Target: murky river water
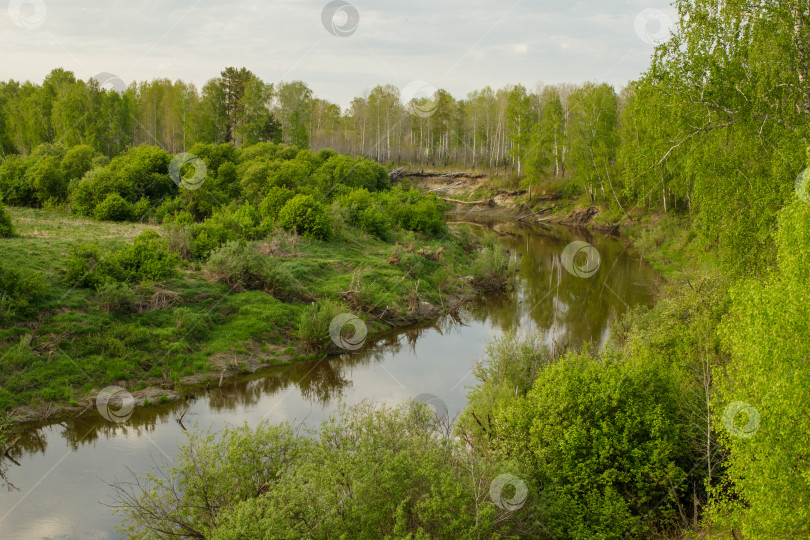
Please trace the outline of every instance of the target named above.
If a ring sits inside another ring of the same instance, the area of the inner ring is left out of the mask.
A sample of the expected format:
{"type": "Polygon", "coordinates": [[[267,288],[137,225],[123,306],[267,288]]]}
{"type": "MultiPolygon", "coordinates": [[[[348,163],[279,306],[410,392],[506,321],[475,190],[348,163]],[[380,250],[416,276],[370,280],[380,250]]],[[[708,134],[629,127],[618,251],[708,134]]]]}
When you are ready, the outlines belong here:
{"type": "Polygon", "coordinates": [[[602,347],[610,337],[609,323],[633,305],[651,302],[656,277],[654,271],[619,239],[564,229],[503,224],[493,224],[520,267],[512,291],[463,308],[457,317],[446,316],[432,324],[386,335],[354,354],[264,371],[180,402],[137,409],[125,425],[106,422],[93,410],[76,419],[33,428],[2,464],[9,484],[0,480],[0,539],[76,538],[81,539],[117,538],[114,528],[117,518],[104,503],[111,503],[108,482],[131,479],[130,470],[140,474],[156,462],[170,461],[185,436],[175,417],[185,410],[184,423],[189,429],[221,428],[224,424],[293,421],[316,425],[340,403],[352,404],[364,399],[395,404],[427,392],[443,399],[452,418],[465,407],[467,389],[476,383],[471,371],[475,362],[483,358],[487,341],[507,331],[541,334],[549,344],[576,344],[587,340],[602,347]],[[568,244],[576,240],[590,243],[595,249],[588,261],[583,254],[573,260],[573,273],[566,270],[568,244]]]}

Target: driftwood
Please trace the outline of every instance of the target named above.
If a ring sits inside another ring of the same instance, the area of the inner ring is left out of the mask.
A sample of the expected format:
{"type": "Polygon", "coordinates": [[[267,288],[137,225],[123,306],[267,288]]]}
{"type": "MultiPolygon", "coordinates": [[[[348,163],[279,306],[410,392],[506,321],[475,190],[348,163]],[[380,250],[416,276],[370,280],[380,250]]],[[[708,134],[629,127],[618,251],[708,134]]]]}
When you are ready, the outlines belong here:
{"type": "Polygon", "coordinates": [[[398,168],[389,172],[389,180],[394,181],[403,177],[426,178],[445,178],[449,179],[458,178],[476,179],[485,178],[486,174],[474,174],[463,172],[444,173],[419,171],[407,171],[403,168],[398,168]]]}
{"type": "Polygon", "coordinates": [[[542,209],[536,212],[519,217],[516,221],[522,221],[536,217],[541,215],[552,210],[559,205],[552,205],[552,206],[542,209]]]}
{"type": "Polygon", "coordinates": [[[465,201],[456,199],[439,197],[439,199],[457,204],[468,205],[480,205],[490,207],[494,207],[496,202],[491,198],[483,199],[476,201],[465,201]]]}
{"type": "Polygon", "coordinates": [[[404,168],[398,168],[393,170],[388,173],[389,179],[389,180],[393,182],[406,175],[406,172],[404,168]]]}
{"type": "Polygon", "coordinates": [[[465,181],[460,181],[453,184],[436,188],[433,189],[428,191],[428,193],[435,192],[447,191],[454,188],[464,185],[465,181]]]}

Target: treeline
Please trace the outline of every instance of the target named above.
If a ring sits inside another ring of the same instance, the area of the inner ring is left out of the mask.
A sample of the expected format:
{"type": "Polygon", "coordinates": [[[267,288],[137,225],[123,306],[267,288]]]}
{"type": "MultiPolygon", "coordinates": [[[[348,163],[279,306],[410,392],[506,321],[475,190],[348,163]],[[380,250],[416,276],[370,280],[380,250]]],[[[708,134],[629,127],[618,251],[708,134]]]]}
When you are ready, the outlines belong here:
{"type": "MultiPolygon", "coordinates": [[[[28,153],[41,143],[88,144],[111,157],[127,147],[143,144],[159,145],[170,153],[182,152],[195,143],[232,143],[237,147],[263,142],[283,142],[303,148],[321,149],[328,147],[340,152],[386,161],[490,167],[511,166],[519,172],[528,137],[551,93],[533,94],[521,85],[494,90],[488,87],[471,93],[464,99],[456,100],[446,90],[427,88],[408,104],[398,88],[391,85],[377,86],[365,95],[355,98],[347,110],[313,95],[312,90],[302,81],[266,83],[245,68],[228,67],[198,90],[193,84],[165,79],[130,84],[128,88],[110,89],[101,87],[96,79],[77,80],[73,73],[60,69],[53,70],[40,85],[13,81],[0,83],[0,148],[5,153],[28,153]]],[[[578,92],[571,84],[553,88],[567,107],[569,94],[578,92]]],[[[565,143],[560,139],[560,161],[565,143]]]]}

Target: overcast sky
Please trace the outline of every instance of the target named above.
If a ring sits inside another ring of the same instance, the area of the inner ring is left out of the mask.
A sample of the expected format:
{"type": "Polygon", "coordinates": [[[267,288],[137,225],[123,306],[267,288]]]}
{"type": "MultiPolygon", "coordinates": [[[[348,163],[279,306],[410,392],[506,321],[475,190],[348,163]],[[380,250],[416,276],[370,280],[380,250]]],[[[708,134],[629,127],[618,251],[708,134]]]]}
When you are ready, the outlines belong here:
{"type": "Polygon", "coordinates": [[[380,84],[393,84],[402,89],[412,81],[424,81],[447,90],[460,99],[473,89],[519,82],[532,89],[539,83],[606,81],[618,89],[647,69],[654,41],[664,34],[675,13],[665,0],[572,1],[526,0],[519,1],[439,0],[382,1],[352,0],[341,6],[328,6],[326,1],[296,0],[251,1],[107,0],[1,0],[8,3],[7,13],[0,12],[0,79],[40,81],[53,67],[64,67],[83,80],[102,72],[114,73],[126,82],[159,78],[181,79],[201,85],[227,66],[245,66],[266,81],[303,80],[321,97],[346,107],[352,98],[380,84]]]}

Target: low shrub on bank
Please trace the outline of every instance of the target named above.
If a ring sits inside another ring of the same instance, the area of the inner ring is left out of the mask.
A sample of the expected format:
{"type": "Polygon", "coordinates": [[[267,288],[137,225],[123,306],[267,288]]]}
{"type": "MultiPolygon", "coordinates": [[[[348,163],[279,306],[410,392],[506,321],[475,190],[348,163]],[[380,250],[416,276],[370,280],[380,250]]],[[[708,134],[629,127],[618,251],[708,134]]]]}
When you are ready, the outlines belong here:
{"type": "Polygon", "coordinates": [[[301,314],[298,327],[300,337],[304,340],[311,351],[318,353],[323,352],[330,348],[331,344],[331,338],[329,332],[330,322],[338,315],[349,311],[342,303],[331,299],[324,299],[310,304],[301,314]]]}
{"type": "Polygon", "coordinates": [[[11,218],[3,203],[2,198],[0,198],[0,238],[5,238],[14,236],[14,230],[11,218]]]}
{"type": "Polygon", "coordinates": [[[253,247],[238,241],[232,241],[227,243],[213,252],[206,263],[204,269],[209,279],[226,283],[231,287],[264,290],[270,293],[282,293],[289,288],[290,277],[279,269],[272,258],[263,256],[253,247]]]}
{"type": "Polygon", "coordinates": [[[530,522],[526,510],[511,512],[497,506],[487,490],[496,476],[504,470],[473,454],[459,441],[447,435],[428,406],[410,402],[392,409],[365,402],[323,423],[319,431],[301,432],[286,424],[261,423],[255,430],[245,426],[227,428],[220,434],[192,434],[178,456],[177,464],[140,480],[134,492],[124,483],[115,487],[116,505],[125,516],[120,531],[137,538],[158,535],[203,537],[221,540],[243,538],[495,538],[516,537],[530,522]],[[176,484],[196,487],[176,492],[176,484]]]}
{"type": "Polygon", "coordinates": [[[145,280],[157,280],[175,275],[179,257],[169,249],[169,243],[152,230],[147,230],[134,239],[134,243],[116,251],[102,250],[97,244],[85,244],[75,247],[66,263],[64,282],[70,286],[97,288],[107,280],[135,283],[145,280]]]}
{"type": "Polygon", "coordinates": [[[507,249],[500,243],[495,240],[491,239],[481,248],[478,256],[470,269],[473,277],[473,285],[478,289],[484,291],[503,289],[514,270],[513,265],[510,261],[510,255],[507,249]]]}
{"type": "Polygon", "coordinates": [[[321,204],[316,201],[311,195],[303,195],[299,194],[287,201],[279,212],[278,221],[281,227],[288,231],[294,231],[298,234],[324,240],[330,239],[332,235],[332,227],[329,216],[321,204]]]}
{"type": "Polygon", "coordinates": [[[28,270],[9,268],[0,263],[0,321],[28,313],[32,308],[37,297],[45,293],[45,282],[41,274],[28,270]]]}

